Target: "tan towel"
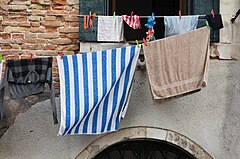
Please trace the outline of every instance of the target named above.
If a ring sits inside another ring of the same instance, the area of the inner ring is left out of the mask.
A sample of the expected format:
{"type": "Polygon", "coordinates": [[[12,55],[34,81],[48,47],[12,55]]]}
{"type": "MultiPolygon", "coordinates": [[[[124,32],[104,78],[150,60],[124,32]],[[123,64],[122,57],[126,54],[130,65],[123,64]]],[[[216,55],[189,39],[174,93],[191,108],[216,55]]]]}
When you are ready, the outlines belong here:
{"type": "Polygon", "coordinates": [[[149,77],[150,85],[154,99],[161,99],[170,97],[178,95],[199,89],[203,88],[207,83],[208,70],[209,56],[209,45],[210,33],[209,28],[205,27],[196,30],[179,35],[174,36],[150,42],[148,46],[143,45],[144,54],[146,62],[147,69],[149,77]]]}

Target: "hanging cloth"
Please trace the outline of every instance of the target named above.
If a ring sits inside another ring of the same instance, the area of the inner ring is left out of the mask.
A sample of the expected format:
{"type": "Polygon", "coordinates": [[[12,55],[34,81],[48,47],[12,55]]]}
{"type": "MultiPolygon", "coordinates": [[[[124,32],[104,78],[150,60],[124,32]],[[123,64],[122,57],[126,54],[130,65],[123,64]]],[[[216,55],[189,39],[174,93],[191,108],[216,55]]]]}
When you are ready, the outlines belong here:
{"type": "Polygon", "coordinates": [[[97,37],[97,41],[112,42],[118,42],[123,41],[123,30],[124,32],[123,25],[123,21],[121,16],[115,16],[114,18],[111,16],[98,16],[98,26],[97,37]]]}
{"type": "Polygon", "coordinates": [[[57,58],[59,71],[60,83],[61,115],[61,121],[59,135],[88,134],[98,134],[117,130],[119,127],[120,120],[125,114],[129,97],[130,88],[133,78],[134,73],[140,50],[140,48],[133,46],[88,53],[63,56],[63,59],[57,58]]]}
{"type": "Polygon", "coordinates": [[[128,26],[134,29],[141,29],[141,26],[140,17],[136,15],[135,14],[134,16],[132,11],[130,16],[126,15],[122,15],[123,20],[127,23],[125,24],[128,24],[128,26]]]}
{"type": "MultiPolygon", "coordinates": [[[[21,98],[36,94],[41,93],[44,91],[44,86],[47,82],[51,90],[50,99],[52,107],[54,124],[58,124],[57,117],[57,113],[55,99],[54,87],[52,77],[52,57],[47,57],[49,58],[36,58],[31,61],[29,59],[9,60],[6,61],[6,66],[4,76],[4,78],[0,86],[0,108],[3,108],[4,91],[4,87],[9,89],[10,97],[14,99],[17,98],[21,98]]],[[[3,113],[2,111],[1,114],[3,113]]]]}
{"type": "Polygon", "coordinates": [[[210,30],[206,27],[204,27],[193,31],[178,35],[158,40],[148,43],[148,46],[143,45],[143,47],[149,79],[151,89],[154,99],[162,99],[182,94],[196,90],[200,89],[207,84],[208,69],[209,59],[209,48],[210,30]]]}
{"type": "Polygon", "coordinates": [[[207,20],[210,27],[214,30],[219,30],[223,28],[222,18],[220,14],[219,15],[215,15],[214,17],[211,15],[206,15],[206,20],[207,20]]]}
{"type": "Polygon", "coordinates": [[[196,15],[192,16],[181,16],[181,20],[179,16],[164,16],[165,33],[165,37],[167,37],[184,33],[191,31],[197,28],[198,20],[199,15],[196,15]]]}

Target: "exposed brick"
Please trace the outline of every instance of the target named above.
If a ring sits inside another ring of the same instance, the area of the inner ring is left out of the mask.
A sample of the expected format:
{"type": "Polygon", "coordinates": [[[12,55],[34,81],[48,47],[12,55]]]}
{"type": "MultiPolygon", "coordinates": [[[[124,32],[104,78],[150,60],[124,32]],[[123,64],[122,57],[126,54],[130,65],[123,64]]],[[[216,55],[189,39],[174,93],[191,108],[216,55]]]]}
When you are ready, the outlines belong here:
{"type": "Polygon", "coordinates": [[[10,42],[10,40],[8,39],[0,39],[0,44],[9,44],[10,42]]]}
{"type": "Polygon", "coordinates": [[[26,41],[24,42],[29,43],[34,43],[32,44],[36,43],[34,44],[42,43],[43,44],[44,43],[48,43],[48,40],[44,39],[30,38],[28,38],[24,40],[26,41]]]}
{"type": "Polygon", "coordinates": [[[69,5],[76,5],[77,4],[78,5],[79,4],[79,0],[68,0],[67,3],[69,5]]]}
{"type": "Polygon", "coordinates": [[[30,5],[31,3],[31,1],[29,0],[27,1],[14,1],[10,2],[10,4],[15,5],[30,5]]]}
{"type": "Polygon", "coordinates": [[[54,45],[60,45],[67,44],[71,44],[72,41],[70,39],[66,38],[61,38],[59,39],[50,40],[52,41],[50,43],[54,45]]]}
{"type": "Polygon", "coordinates": [[[24,27],[14,27],[8,26],[4,28],[4,31],[10,33],[24,33],[29,31],[29,29],[24,27]]]}
{"type": "Polygon", "coordinates": [[[20,47],[20,45],[18,44],[11,44],[13,50],[14,49],[19,49],[20,47]]]}
{"type": "Polygon", "coordinates": [[[26,33],[25,36],[27,38],[37,38],[37,34],[33,33],[26,33]]]}
{"type": "Polygon", "coordinates": [[[31,0],[31,3],[35,4],[40,2],[38,1],[40,0],[31,0]]]}
{"type": "Polygon", "coordinates": [[[44,48],[44,50],[56,50],[56,46],[52,45],[45,45],[44,48]]]}
{"type": "Polygon", "coordinates": [[[68,12],[64,10],[63,10],[48,10],[47,13],[49,15],[53,15],[58,16],[61,15],[59,16],[66,15],[68,12]]]}
{"type": "Polygon", "coordinates": [[[17,22],[27,21],[27,17],[21,16],[6,16],[5,15],[4,20],[9,21],[19,21],[17,22]]]}
{"type": "Polygon", "coordinates": [[[40,18],[42,17],[38,16],[29,16],[28,19],[30,21],[40,21],[40,18]]]}
{"type": "Polygon", "coordinates": [[[35,16],[43,16],[48,12],[45,10],[32,10],[32,15],[35,16]]]}
{"type": "Polygon", "coordinates": [[[54,39],[59,38],[60,34],[58,33],[40,33],[36,36],[38,36],[38,38],[49,39],[54,39]]]}
{"type": "Polygon", "coordinates": [[[79,13],[79,11],[77,10],[72,10],[74,11],[69,11],[69,14],[73,14],[78,15],[79,13]]]}
{"type": "Polygon", "coordinates": [[[20,22],[18,25],[18,26],[23,27],[30,27],[32,25],[28,22],[20,22]]]}
{"type": "Polygon", "coordinates": [[[71,16],[67,16],[63,18],[65,18],[65,21],[70,22],[78,22],[80,20],[78,19],[80,18],[71,16]]]}
{"type": "Polygon", "coordinates": [[[63,22],[59,21],[53,21],[55,22],[50,21],[47,21],[43,22],[40,24],[46,27],[58,27],[63,26],[63,22]]]}
{"type": "Polygon", "coordinates": [[[4,39],[9,39],[10,38],[10,34],[8,33],[1,33],[0,37],[4,39]]]}
{"type": "Polygon", "coordinates": [[[79,43],[79,39],[72,39],[72,43],[75,44],[79,43]]]}
{"type": "Polygon", "coordinates": [[[66,33],[61,33],[60,36],[60,38],[67,38],[66,33]]]}
{"type": "Polygon", "coordinates": [[[9,10],[18,11],[24,11],[28,9],[27,5],[9,5],[9,10]]]}
{"type": "Polygon", "coordinates": [[[3,16],[0,16],[0,21],[2,21],[3,20],[3,16]]]}
{"type": "Polygon", "coordinates": [[[57,32],[57,28],[50,27],[46,27],[46,32],[57,32]]]}
{"type": "Polygon", "coordinates": [[[39,44],[32,44],[26,43],[22,45],[21,44],[21,48],[25,50],[41,50],[44,46],[45,45],[39,44]]]}
{"type": "Polygon", "coordinates": [[[66,1],[68,0],[53,0],[53,4],[58,5],[66,5],[66,1]]]}
{"type": "Polygon", "coordinates": [[[79,46],[77,45],[64,45],[62,46],[58,46],[57,50],[58,49],[60,51],[75,51],[79,49],[79,46]]]}
{"type": "Polygon", "coordinates": [[[31,4],[29,8],[30,9],[36,10],[40,10],[44,8],[40,5],[36,4],[31,4]]]}
{"type": "Polygon", "coordinates": [[[0,32],[3,32],[4,30],[3,26],[1,24],[0,26],[0,32]]]}
{"type": "Polygon", "coordinates": [[[19,38],[23,39],[24,38],[24,34],[12,34],[12,38],[15,39],[19,39],[19,38]]]}
{"type": "Polygon", "coordinates": [[[55,21],[56,20],[56,16],[46,16],[45,19],[45,21],[55,21]]]}
{"type": "Polygon", "coordinates": [[[18,26],[19,22],[13,21],[8,21],[4,20],[3,22],[2,20],[2,25],[5,26],[16,26],[14,27],[18,26]]]}
{"type": "Polygon", "coordinates": [[[40,25],[40,23],[38,22],[31,22],[31,26],[35,27],[39,27],[40,25]]]}
{"type": "Polygon", "coordinates": [[[79,33],[70,33],[65,35],[67,36],[65,37],[72,38],[70,39],[74,38],[78,39],[79,37],[79,33]]]}
{"type": "Polygon", "coordinates": [[[7,49],[6,50],[12,49],[12,46],[8,44],[3,44],[5,45],[1,45],[1,49],[3,50],[7,49]]]}
{"type": "Polygon", "coordinates": [[[79,25],[79,23],[77,22],[70,22],[69,25],[71,27],[78,27],[79,25]]]}
{"type": "Polygon", "coordinates": [[[66,7],[64,6],[53,6],[53,9],[56,10],[65,10],[66,7]]]}
{"type": "Polygon", "coordinates": [[[37,27],[32,27],[31,29],[30,27],[30,32],[37,33],[44,33],[45,32],[45,28],[37,27]]]}
{"type": "Polygon", "coordinates": [[[36,56],[57,56],[58,55],[56,51],[50,50],[36,50],[35,53],[36,56]]]}
{"type": "Polygon", "coordinates": [[[50,5],[51,4],[51,0],[39,0],[39,3],[43,5],[50,5]]]}
{"type": "Polygon", "coordinates": [[[68,33],[75,33],[79,32],[79,28],[77,27],[64,27],[66,28],[61,28],[60,27],[59,32],[68,33]]]}
{"type": "Polygon", "coordinates": [[[23,44],[24,43],[24,39],[18,38],[20,39],[11,39],[10,43],[23,44]]]}

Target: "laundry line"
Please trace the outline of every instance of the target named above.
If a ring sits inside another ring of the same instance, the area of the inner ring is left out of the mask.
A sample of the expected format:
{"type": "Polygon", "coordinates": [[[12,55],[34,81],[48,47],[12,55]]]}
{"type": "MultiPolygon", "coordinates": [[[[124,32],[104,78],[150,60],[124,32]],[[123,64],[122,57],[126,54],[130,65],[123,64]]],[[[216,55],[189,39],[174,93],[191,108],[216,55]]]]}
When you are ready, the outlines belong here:
{"type": "MultiPolygon", "coordinates": [[[[205,19],[205,16],[207,15],[199,15],[199,18],[197,19],[205,19]]],[[[147,16],[139,16],[139,18],[147,18],[151,15],[147,16]]],[[[153,16],[156,18],[163,18],[166,16],[153,16]]],[[[83,17],[87,15],[85,15],[76,15],[79,17],[83,17]]],[[[192,16],[190,15],[181,15],[184,16],[192,16]]],[[[100,17],[98,16],[94,17],[96,18],[100,17]]],[[[122,16],[120,15],[114,15],[117,16],[122,16]]],[[[110,16],[114,16],[112,15],[107,15],[110,16]]],[[[172,15],[175,16],[179,16],[177,15],[172,15]]],[[[99,16],[103,16],[105,15],[101,15],[99,16]]]]}

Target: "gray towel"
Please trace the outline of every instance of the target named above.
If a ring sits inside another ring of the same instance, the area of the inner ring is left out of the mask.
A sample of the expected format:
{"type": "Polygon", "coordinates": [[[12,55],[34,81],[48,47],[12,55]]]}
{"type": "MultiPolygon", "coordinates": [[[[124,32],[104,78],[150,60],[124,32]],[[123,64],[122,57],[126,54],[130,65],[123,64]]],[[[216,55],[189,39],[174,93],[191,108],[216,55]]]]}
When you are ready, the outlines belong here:
{"type": "Polygon", "coordinates": [[[148,46],[143,45],[144,54],[148,73],[151,90],[153,95],[154,99],[161,99],[170,97],[178,95],[192,91],[200,89],[207,85],[208,66],[209,60],[209,46],[210,30],[206,27],[205,27],[190,32],[175,36],[150,42],[148,46]]]}
{"type": "Polygon", "coordinates": [[[195,15],[193,16],[183,16],[182,15],[181,20],[179,16],[164,16],[165,33],[165,37],[167,37],[180,34],[183,33],[191,31],[197,28],[198,20],[199,15],[195,15]]]}

